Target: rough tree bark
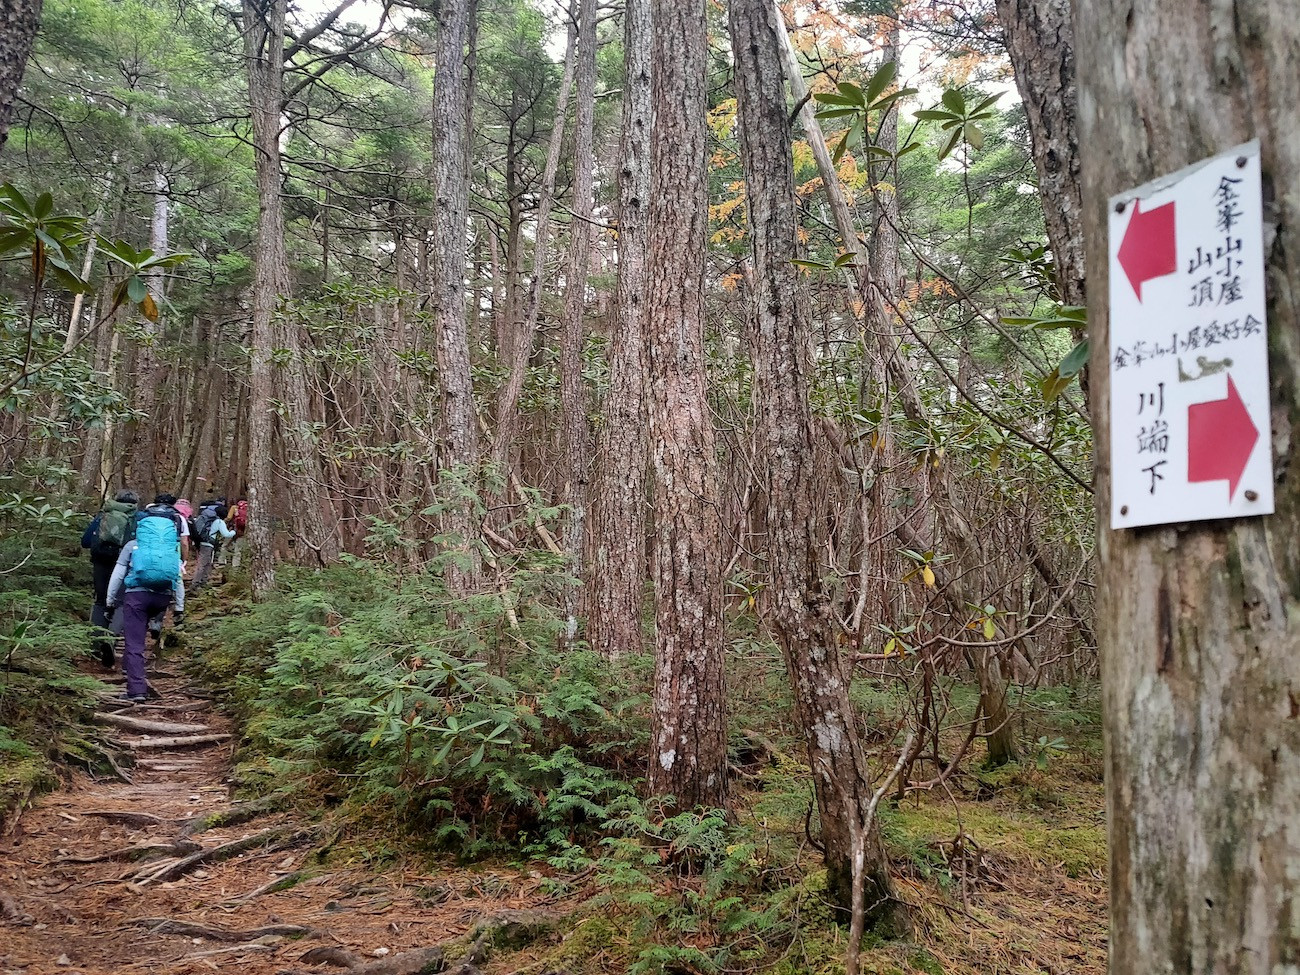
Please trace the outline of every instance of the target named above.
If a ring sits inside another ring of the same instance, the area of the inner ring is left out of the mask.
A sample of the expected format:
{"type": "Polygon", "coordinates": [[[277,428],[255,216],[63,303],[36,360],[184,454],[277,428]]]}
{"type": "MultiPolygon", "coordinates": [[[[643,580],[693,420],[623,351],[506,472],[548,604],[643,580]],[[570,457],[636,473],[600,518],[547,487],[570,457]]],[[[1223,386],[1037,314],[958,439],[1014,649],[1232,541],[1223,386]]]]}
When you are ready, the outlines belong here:
{"type": "Polygon", "coordinates": [[[254,141],[259,204],[258,225],[258,258],[254,263],[252,324],[250,338],[250,377],[247,443],[248,457],[249,542],[251,551],[251,582],[254,596],[265,596],[274,586],[271,522],[273,503],[274,369],[272,359],[274,344],[274,318],[282,279],[267,252],[283,246],[283,227],[280,203],[280,160],[279,155],[280,97],[283,81],[283,41],[286,11],[286,0],[272,0],[264,7],[256,0],[242,0],[243,34],[254,141]]]}
{"type": "Polygon", "coordinates": [[[44,0],[0,0],[0,149],[6,141],[17,95],[39,25],[44,0]]]}
{"type": "Polygon", "coordinates": [[[625,63],[619,181],[617,318],[610,341],[608,388],[604,398],[592,508],[590,576],[588,586],[588,639],[593,649],[611,658],[642,650],[641,624],[645,560],[646,471],[645,360],[644,340],[646,263],[646,208],[650,191],[651,59],[650,0],[627,0],[624,13],[624,53],[625,63]]]}
{"type": "MultiPolygon", "coordinates": [[[[442,417],[446,465],[474,471],[479,466],[478,421],[473,395],[464,283],[467,254],[469,176],[466,164],[469,122],[467,96],[466,51],[470,36],[470,0],[445,0],[439,5],[433,104],[433,151],[432,188],[434,203],[430,276],[431,305],[436,331],[436,354],[442,397],[442,417]]],[[[462,503],[450,513],[445,529],[462,540],[462,562],[450,564],[446,575],[451,592],[464,595],[477,588],[480,570],[477,540],[480,531],[469,506],[462,503]]]]}
{"type": "MultiPolygon", "coordinates": [[[[597,0],[579,0],[580,13],[576,51],[574,167],[572,211],[560,362],[561,398],[560,456],[563,485],[560,497],[569,510],[563,533],[563,549],[573,578],[581,579],[589,458],[589,436],[582,353],[584,345],[586,292],[591,249],[593,201],[593,138],[595,95],[597,0]]],[[[570,585],[565,593],[566,641],[572,641],[577,635],[578,588],[570,585]]]]}
{"type": "Polygon", "coordinates": [[[1044,213],[1063,302],[1081,306],[1085,299],[1084,241],[1074,51],[1074,30],[1070,0],[996,0],[997,13],[1005,34],[1007,48],[1029,125],[1040,191],[1045,202],[1044,213]]]}
{"type": "Polygon", "coordinates": [[[1111,973],[1158,972],[1272,975],[1300,971],[1300,656],[1300,465],[1292,462],[1300,403],[1300,149],[1296,108],[1300,103],[1300,23],[1292,0],[1182,2],[1178,0],[1091,0],[1078,6],[1080,136],[1092,335],[1100,563],[1098,629],[1103,669],[1110,849],[1111,973]],[[1269,517],[1121,531],[1110,531],[1107,197],[1254,138],[1261,139],[1264,188],[1272,416],[1272,442],[1276,476],[1276,514],[1269,517]]]}
{"type": "Polygon", "coordinates": [[[648,213],[648,292],[656,297],[648,307],[646,339],[651,374],[649,405],[650,448],[654,473],[656,640],[649,787],[653,794],[674,796],[679,807],[726,805],[727,779],[721,541],[716,462],[704,364],[704,275],[706,267],[707,201],[706,134],[707,82],[706,0],[653,0],[652,154],[650,203],[648,213]]]}
{"type": "Polygon", "coordinates": [[[751,312],[756,336],[754,394],[758,424],[755,453],[766,500],[769,623],[781,647],[794,692],[796,716],[807,746],[818,806],[829,896],[846,913],[854,907],[855,875],[862,876],[857,905],[871,926],[905,930],[906,920],[893,896],[886,853],[870,808],[872,796],[862,745],[849,696],[849,676],[838,648],[830,598],[821,581],[830,571],[821,558],[827,532],[813,461],[815,436],[809,396],[813,378],[810,318],[796,268],[798,219],[787,102],[775,8],[770,0],[730,0],[729,19],[736,70],[738,120],[754,266],[751,312]]]}

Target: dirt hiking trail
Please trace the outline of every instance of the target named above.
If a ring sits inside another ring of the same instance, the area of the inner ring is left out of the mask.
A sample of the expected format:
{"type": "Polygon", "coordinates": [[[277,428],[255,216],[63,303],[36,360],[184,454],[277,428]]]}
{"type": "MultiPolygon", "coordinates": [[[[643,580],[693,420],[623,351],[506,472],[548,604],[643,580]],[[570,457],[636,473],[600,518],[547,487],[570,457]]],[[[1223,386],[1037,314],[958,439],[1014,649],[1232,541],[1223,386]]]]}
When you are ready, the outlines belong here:
{"type": "Polygon", "coordinates": [[[254,803],[235,803],[227,783],[234,730],[226,717],[184,678],[157,671],[151,679],[162,698],[98,718],[137,760],[123,771],[130,781],[76,775],[57,791],[37,801],[0,840],[0,975],[239,972],[243,975],[326,972],[405,975],[421,972],[512,972],[508,950],[552,935],[553,920],[565,912],[564,906],[547,900],[541,875],[498,869],[453,869],[430,876],[394,868],[388,872],[316,857],[321,846],[334,841],[321,826],[254,803]]]}

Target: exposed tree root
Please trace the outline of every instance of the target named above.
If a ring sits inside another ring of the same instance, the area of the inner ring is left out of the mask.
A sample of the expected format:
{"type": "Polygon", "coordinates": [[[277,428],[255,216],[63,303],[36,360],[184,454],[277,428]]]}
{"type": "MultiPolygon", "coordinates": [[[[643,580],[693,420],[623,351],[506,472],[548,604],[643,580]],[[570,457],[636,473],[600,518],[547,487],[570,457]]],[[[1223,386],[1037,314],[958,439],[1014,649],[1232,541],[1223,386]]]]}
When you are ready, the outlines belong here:
{"type": "Polygon", "coordinates": [[[757,731],[746,729],[741,733],[754,746],[753,750],[767,759],[767,763],[772,765],[787,764],[793,764],[792,759],[769,738],[757,731]]]}
{"type": "Polygon", "coordinates": [[[102,810],[81,811],[81,816],[100,818],[110,822],[115,822],[135,826],[155,826],[166,825],[175,821],[166,819],[150,814],[131,811],[102,810]]]}
{"type": "Polygon", "coordinates": [[[166,737],[146,739],[127,743],[129,748],[136,750],[171,749],[203,746],[229,740],[232,736],[227,733],[215,733],[181,737],[166,737]]]}
{"type": "Polygon", "coordinates": [[[274,810],[277,804],[275,797],[266,797],[254,801],[218,810],[193,818],[186,822],[179,835],[183,837],[189,837],[212,829],[242,824],[274,810]]]}
{"type": "Polygon", "coordinates": [[[336,946],[322,946],[310,950],[300,957],[299,961],[306,964],[315,965],[327,964],[348,969],[356,969],[365,964],[364,960],[352,951],[336,946]]]}
{"type": "Polygon", "coordinates": [[[137,732],[176,735],[197,735],[210,731],[210,726],[201,724],[190,724],[151,720],[120,713],[97,712],[91,717],[95,723],[110,725],[137,732]]]}
{"type": "Polygon", "coordinates": [[[481,943],[490,948],[503,947],[513,949],[521,948],[551,933],[556,927],[558,919],[541,911],[523,910],[505,910],[480,919],[473,928],[471,935],[476,944],[481,943]]]}
{"type": "Polygon", "coordinates": [[[61,753],[65,762],[82,766],[93,776],[101,774],[106,766],[116,778],[127,784],[132,784],[133,780],[129,774],[121,768],[112,752],[96,743],[85,739],[80,739],[74,743],[75,747],[64,748],[61,753]]]}
{"type": "Polygon", "coordinates": [[[307,875],[302,871],[297,871],[277,878],[241,896],[223,901],[221,906],[236,906],[244,904],[262,895],[288,889],[300,882],[307,875]]]}
{"type": "Polygon", "coordinates": [[[61,858],[54,862],[76,864],[88,864],[118,861],[142,861],[155,859],[166,856],[179,857],[186,856],[201,849],[200,844],[189,840],[180,839],[172,843],[139,845],[115,849],[97,855],[84,857],[70,856],[61,858]]]}
{"type": "Polygon", "coordinates": [[[141,886],[159,882],[175,881],[201,865],[224,861],[258,848],[279,849],[294,845],[317,834],[317,830],[313,828],[295,830],[287,826],[267,830],[214,847],[196,852],[162,868],[139,877],[137,881],[141,886]]]}
{"type": "Polygon", "coordinates": [[[278,924],[246,930],[237,930],[166,918],[143,918],[132,921],[131,925],[147,928],[149,934],[175,935],[189,937],[197,937],[224,943],[238,943],[254,941],[266,937],[315,937],[321,935],[318,930],[298,925],[278,924]]]}

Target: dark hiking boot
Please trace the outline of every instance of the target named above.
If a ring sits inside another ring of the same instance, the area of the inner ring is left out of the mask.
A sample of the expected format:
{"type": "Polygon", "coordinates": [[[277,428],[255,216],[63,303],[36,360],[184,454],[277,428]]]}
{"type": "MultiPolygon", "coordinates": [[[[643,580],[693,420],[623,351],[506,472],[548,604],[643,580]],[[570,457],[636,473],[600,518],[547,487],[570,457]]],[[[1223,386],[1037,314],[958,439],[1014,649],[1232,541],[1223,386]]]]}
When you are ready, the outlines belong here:
{"type": "Polygon", "coordinates": [[[147,703],[147,695],[132,695],[125,692],[110,699],[112,703],[131,705],[147,703]]]}

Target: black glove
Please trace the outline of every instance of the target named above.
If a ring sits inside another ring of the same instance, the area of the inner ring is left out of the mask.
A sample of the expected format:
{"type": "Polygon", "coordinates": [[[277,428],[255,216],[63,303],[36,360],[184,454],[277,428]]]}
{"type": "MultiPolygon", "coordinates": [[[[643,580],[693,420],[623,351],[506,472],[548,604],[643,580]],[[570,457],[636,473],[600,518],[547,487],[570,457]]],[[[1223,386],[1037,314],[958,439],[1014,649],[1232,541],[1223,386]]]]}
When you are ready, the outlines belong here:
{"type": "Polygon", "coordinates": [[[107,623],[112,621],[117,610],[117,606],[106,606],[105,611],[105,619],[107,623]]]}
{"type": "Polygon", "coordinates": [[[173,612],[172,622],[174,627],[178,628],[183,626],[185,621],[184,612],[173,612]]]}

